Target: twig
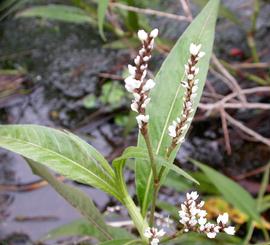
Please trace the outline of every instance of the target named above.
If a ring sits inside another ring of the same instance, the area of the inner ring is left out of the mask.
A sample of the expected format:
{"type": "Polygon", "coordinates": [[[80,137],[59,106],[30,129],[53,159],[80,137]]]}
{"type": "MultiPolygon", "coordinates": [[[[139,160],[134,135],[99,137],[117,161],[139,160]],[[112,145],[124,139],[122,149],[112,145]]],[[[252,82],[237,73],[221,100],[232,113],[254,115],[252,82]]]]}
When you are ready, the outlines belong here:
{"type": "Polygon", "coordinates": [[[192,13],[190,9],[190,5],[188,0],[180,0],[180,2],[181,4],[186,17],[187,17],[187,19],[191,22],[193,19],[192,13]]]}
{"type": "Polygon", "coordinates": [[[231,150],[230,139],[228,129],[225,113],[225,111],[223,107],[221,107],[220,110],[220,114],[221,118],[222,126],[225,142],[226,150],[229,156],[230,154],[231,156],[231,150]]]}
{"type": "Polygon", "coordinates": [[[237,120],[232,117],[227,113],[225,112],[226,119],[233,125],[237,127],[249,135],[253,136],[256,140],[261,142],[269,146],[270,146],[270,139],[264,137],[251,129],[246,126],[241,122],[237,120]]]}
{"type": "Polygon", "coordinates": [[[246,102],[246,98],[244,94],[243,95],[242,90],[237,81],[228,71],[218,59],[215,55],[214,53],[212,56],[212,61],[213,63],[223,76],[225,76],[228,80],[233,86],[234,87],[233,91],[237,91],[238,92],[238,96],[239,98],[242,102],[246,102]]]}
{"type": "Polygon", "coordinates": [[[139,14],[153,15],[161,17],[164,17],[172,19],[179,21],[184,21],[189,22],[190,20],[185,16],[181,16],[173,14],[167,13],[164,12],[151,9],[146,9],[138,8],[133,6],[129,6],[119,3],[111,3],[110,6],[126,10],[132,12],[141,13],[139,14]]]}
{"type": "Polygon", "coordinates": [[[199,104],[199,108],[205,110],[211,110],[218,109],[221,107],[228,109],[257,109],[266,110],[270,110],[270,104],[264,103],[227,103],[221,103],[217,102],[217,103],[210,104],[212,103],[205,104],[201,103],[199,104]]]}

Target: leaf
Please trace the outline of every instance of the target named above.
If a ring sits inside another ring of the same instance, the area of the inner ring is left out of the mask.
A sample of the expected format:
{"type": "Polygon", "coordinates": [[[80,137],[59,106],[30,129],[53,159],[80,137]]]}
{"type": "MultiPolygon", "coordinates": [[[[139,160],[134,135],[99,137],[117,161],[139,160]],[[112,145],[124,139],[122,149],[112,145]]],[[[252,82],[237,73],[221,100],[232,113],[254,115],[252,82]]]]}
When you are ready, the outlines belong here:
{"type": "MultiPolygon", "coordinates": [[[[121,156],[115,159],[114,162],[119,162],[117,161],[125,160],[129,158],[133,158],[137,159],[144,160],[148,161],[149,159],[148,152],[144,149],[137,147],[128,147],[121,156]]],[[[155,158],[158,164],[164,166],[178,174],[197,184],[199,184],[199,182],[186,172],[177,166],[173,164],[169,164],[164,158],[157,156],[155,156],[155,158]]]]}
{"type": "MultiPolygon", "coordinates": [[[[185,192],[193,188],[192,183],[183,178],[179,178],[179,175],[174,172],[170,172],[167,177],[164,183],[164,185],[177,191],[178,192],[185,192]]],[[[201,186],[201,182],[199,180],[199,182],[201,186]]],[[[198,180],[197,178],[194,179],[198,180]]]]}
{"type": "Polygon", "coordinates": [[[50,5],[41,6],[37,6],[28,8],[20,12],[15,16],[18,17],[39,17],[47,19],[52,20],[62,21],[72,23],[93,23],[92,19],[86,12],[79,8],[67,5],[49,4],[50,5]]]}
{"type": "Polygon", "coordinates": [[[221,174],[215,170],[197,161],[193,160],[191,160],[193,164],[194,164],[200,168],[206,175],[210,181],[214,184],[219,191],[224,197],[226,201],[227,201],[246,214],[251,218],[256,221],[260,223],[260,216],[257,210],[257,206],[256,202],[248,192],[239,185],[227,177],[221,174]]]}
{"type": "Polygon", "coordinates": [[[103,27],[106,14],[106,11],[108,7],[109,1],[110,0],[99,0],[98,3],[98,24],[99,32],[103,40],[106,40],[104,33],[103,27]]]}
{"type": "MultiPolygon", "coordinates": [[[[87,220],[83,219],[79,219],[69,223],[56,228],[50,231],[40,239],[44,241],[47,240],[55,240],[62,237],[75,236],[87,236],[96,237],[96,238],[100,236],[100,231],[93,226],[87,220]]],[[[119,238],[120,237],[124,239],[130,240],[134,238],[135,237],[124,229],[108,226],[107,227],[107,228],[111,236],[115,239],[119,238]]]]}
{"type": "Polygon", "coordinates": [[[88,184],[100,189],[114,196],[121,201],[121,197],[115,184],[115,176],[113,170],[105,159],[91,146],[73,134],[50,128],[36,125],[6,125],[4,126],[0,126],[0,147],[2,147],[12,151],[32,160],[45,165],[57,172],[69,178],[85,184],[88,184]]]}
{"type": "MultiPolygon", "coordinates": [[[[198,95],[193,106],[193,110],[197,108],[204,85],[209,65],[209,61],[211,56],[214,37],[215,26],[219,3],[219,0],[211,0],[191,24],[179,39],[164,62],[155,79],[156,85],[150,94],[151,100],[147,109],[147,113],[150,117],[149,124],[149,132],[155,154],[161,156],[165,156],[167,147],[171,144],[171,139],[168,134],[168,127],[177,116],[180,116],[182,109],[182,99],[184,92],[180,83],[184,78],[184,66],[187,62],[189,57],[189,47],[192,42],[202,44],[202,49],[206,54],[200,61],[198,65],[200,69],[198,76],[199,84],[198,95]]],[[[136,161],[136,182],[137,194],[143,216],[145,215],[152,197],[153,186],[151,185],[152,181],[152,174],[149,166],[143,161],[136,161]]],[[[139,135],[138,146],[145,147],[144,139],[139,135]]],[[[171,162],[174,161],[178,148],[172,153],[171,162]]],[[[167,177],[165,172],[164,177],[167,177]]]]}
{"type": "Polygon", "coordinates": [[[145,243],[141,243],[140,240],[123,239],[117,239],[119,240],[114,240],[101,243],[98,245],[130,245],[134,244],[132,245],[139,244],[143,244],[145,243]]]}
{"type": "Polygon", "coordinates": [[[27,161],[31,168],[34,174],[38,175],[44,179],[69,203],[75,208],[79,210],[82,215],[90,222],[91,226],[95,228],[95,229],[91,231],[95,231],[94,236],[102,241],[104,241],[113,238],[109,232],[101,214],[92,201],[85,193],[78,189],[72,186],[70,186],[59,181],[50,173],[46,167],[34,162],[30,160],[27,161]]]}

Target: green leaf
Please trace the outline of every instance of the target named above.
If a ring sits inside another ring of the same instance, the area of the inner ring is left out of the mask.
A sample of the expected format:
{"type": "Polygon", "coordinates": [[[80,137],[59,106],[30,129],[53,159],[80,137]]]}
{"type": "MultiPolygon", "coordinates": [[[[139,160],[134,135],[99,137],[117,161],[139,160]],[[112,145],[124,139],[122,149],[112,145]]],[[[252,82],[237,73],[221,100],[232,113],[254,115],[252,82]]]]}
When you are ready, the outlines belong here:
{"type": "Polygon", "coordinates": [[[117,239],[119,240],[114,240],[101,243],[98,245],[130,245],[134,244],[132,245],[140,244],[144,244],[146,243],[142,243],[141,240],[137,240],[125,239],[117,239]]]}
{"type": "MultiPolygon", "coordinates": [[[[186,180],[186,179],[181,178],[180,179],[178,174],[174,172],[170,172],[167,177],[164,183],[164,185],[177,191],[178,192],[185,192],[193,188],[192,183],[192,182],[186,180]]],[[[201,182],[196,178],[195,178],[200,184],[201,186],[201,182]]]]}
{"type": "MultiPolygon", "coordinates": [[[[83,219],[79,219],[69,223],[56,228],[50,231],[40,239],[43,240],[55,240],[62,237],[77,236],[88,236],[98,238],[100,235],[100,231],[89,222],[87,220],[83,219]]],[[[115,227],[107,226],[107,228],[111,236],[115,239],[119,238],[120,237],[124,239],[130,240],[134,238],[134,236],[124,229],[115,227]]]]}
{"type": "Polygon", "coordinates": [[[57,172],[69,178],[79,182],[91,185],[104,191],[114,196],[118,199],[121,200],[115,181],[115,175],[112,169],[106,160],[91,146],[73,134],[46,127],[34,125],[6,125],[4,126],[0,126],[0,146],[32,160],[45,165],[57,172]]]}
{"type": "Polygon", "coordinates": [[[191,160],[193,164],[194,164],[200,168],[206,175],[210,181],[214,184],[219,191],[224,197],[226,201],[227,201],[246,214],[251,218],[256,221],[260,223],[260,216],[258,212],[256,200],[252,198],[252,196],[244,189],[239,185],[227,177],[213,169],[197,161],[193,160],[191,160]]]}
{"type": "Polygon", "coordinates": [[[108,7],[109,1],[110,0],[98,0],[98,24],[99,32],[103,40],[106,40],[104,33],[103,27],[106,14],[106,11],[108,7]]]}
{"type": "MultiPolygon", "coordinates": [[[[164,62],[155,79],[156,85],[150,94],[151,100],[147,109],[147,113],[150,117],[149,124],[149,132],[155,154],[161,156],[165,156],[167,147],[169,147],[171,140],[168,134],[168,126],[182,113],[182,98],[185,92],[180,83],[185,78],[184,66],[187,62],[189,57],[189,47],[192,42],[202,44],[202,49],[206,54],[198,63],[200,70],[198,75],[199,83],[198,95],[193,106],[194,111],[196,110],[202,93],[209,65],[209,61],[211,56],[214,37],[215,26],[219,3],[219,0],[211,0],[191,24],[179,39],[164,62]]],[[[153,186],[151,185],[152,181],[152,173],[149,165],[142,161],[136,161],[136,184],[138,199],[140,203],[143,216],[145,215],[152,197],[153,186]]],[[[139,135],[138,145],[145,148],[145,143],[143,138],[139,135]]],[[[172,154],[171,161],[174,161],[178,147],[172,154]]],[[[164,176],[166,176],[166,170],[164,176]]]]}
{"type": "MultiPolygon", "coordinates": [[[[126,148],[126,149],[122,155],[114,160],[114,162],[119,162],[117,161],[125,160],[129,158],[135,158],[136,160],[141,159],[139,160],[144,160],[149,161],[149,158],[148,153],[145,149],[137,147],[132,147],[133,146],[126,148]]],[[[177,166],[173,164],[168,163],[164,158],[157,156],[155,156],[155,160],[156,159],[158,165],[160,165],[164,166],[178,174],[197,184],[199,184],[199,182],[186,172],[177,166]]]]}
{"type": "Polygon", "coordinates": [[[69,203],[75,208],[79,210],[82,215],[89,221],[92,227],[95,228],[91,231],[95,231],[95,237],[102,241],[105,241],[113,238],[109,232],[101,214],[92,201],[85,193],[78,189],[72,186],[63,183],[59,181],[50,173],[46,167],[29,160],[27,161],[31,168],[34,174],[39,176],[46,180],[57,192],[59,194],[69,203]]]}
{"type": "Polygon", "coordinates": [[[47,19],[52,20],[62,21],[72,23],[92,23],[93,21],[92,19],[86,12],[79,8],[65,5],[49,4],[50,5],[41,6],[37,6],[28,8],[20,12],[15,16],[18,17],[39,17],[47,19]]]}

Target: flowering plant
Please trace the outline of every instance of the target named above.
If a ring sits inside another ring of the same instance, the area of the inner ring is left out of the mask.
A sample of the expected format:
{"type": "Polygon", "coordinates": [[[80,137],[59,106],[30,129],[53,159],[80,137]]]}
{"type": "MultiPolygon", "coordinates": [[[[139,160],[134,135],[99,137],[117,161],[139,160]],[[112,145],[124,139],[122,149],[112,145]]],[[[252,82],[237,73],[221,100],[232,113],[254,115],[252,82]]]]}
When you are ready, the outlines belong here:
{"type": "Polygon", "coordinates": [[[155,219],[156,205],[159,191],[169,171],[173,171],[195,183],[198,183],[194,178],[180,168],[173,164],[174,159],[179,148],[184,139],[199,102],[208,68],[214,36],[214,31],[219,1],[211,0],[179,40],[163,64],[155,79],[148,78],[147,74],[148,64],[151,58],[155,41],[158,35],[158,28],[148,33],[143,30],[138,30],[138,36],[142,46],[134,60],[134,65],[128,65],[129,75],[125,80],[125,87],[128,92],[132,93],[134,98],[131,104],[131,109],[137,113],[136,118],[139,130],[138,147],[128,147],[119,158],[114,159],[111,166],[103,156],[93,147],[75,135],[68,132],[35,125],[14,125],[0,126],[0,146],[20,154],[25,157],[35,174],[39,175],[49,182],[57,192],[67,200],[71,205],[80,210],[82,214],[95,229],[99,241],[105,244],[149,244],[154,245],[167,242],[189,231],[207,234],[207,238],[214,238],[220,232],[224,232],[230,235],[234,235],[234,228],[228,224],[228,213],[218,215],[216,224],[212,223],[206,219],[207,212],[203,209],[204,202],[198,202],[198,196],[197,192],[186,193],[186,199],[179,211],[179,229],[175,232],[158,227],[155,219]],[[105,221],[89,197],[75,188],[59,182],[43,165],[69,178],[99,189],[116,198],[127,210],[140,236],[135,239],[130,233],[127,239],[121,239],[105,221]],[[136,183],[138,206],[134,202],[128,191],[125,181],[123,172],[126,160],[130,158],[136,159],[136,183]],[[110,239],[112,243],[105,243],[110,239]]]}

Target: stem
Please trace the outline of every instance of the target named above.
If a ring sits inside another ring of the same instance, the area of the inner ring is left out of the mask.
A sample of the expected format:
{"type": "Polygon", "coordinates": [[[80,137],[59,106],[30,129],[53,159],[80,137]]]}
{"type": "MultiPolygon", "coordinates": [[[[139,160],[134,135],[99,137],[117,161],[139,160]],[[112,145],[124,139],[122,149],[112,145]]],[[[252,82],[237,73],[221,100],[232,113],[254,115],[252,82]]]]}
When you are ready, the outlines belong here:
{"type": "Polygon", "coordinates": [[[254,229],[254,222],[253,224],[252,219],[249,223],[249,226],[247,234],[243,242],[243,245],[248,245],[253,233],[254,229]]]}
{"type": "Polygon", "coordinates": [[[145,230],[148,226],[147,222],[144,220],[138,208],[134,203],[130,196],[128,195],[124,197],[124,203],[123,203],[127,209],[131,218],[132,218],[133,222],[139,233],[141,237],[143,242],[146,243],[147,243],[148,238],[147,240],[145,236],[144,237],[144,232],[145,230]]]}
{"type": "Polygon", "coordinates": [[[159,178],[158,178],[156,166],[154,157],[153,150],[149,136],[148,132],[146,130],[145,134],[143,131],[142,133],[144,137],[146,144],[150,160],[150,162],[153,174],[154,182],[154,191],[152,201],[150,216],[150,222],[149,220],[150,226],[151,227],[153,227],[154,223],[154,216],[156,205],[156,200],[158,195],[159,183],[159,178]]]}

